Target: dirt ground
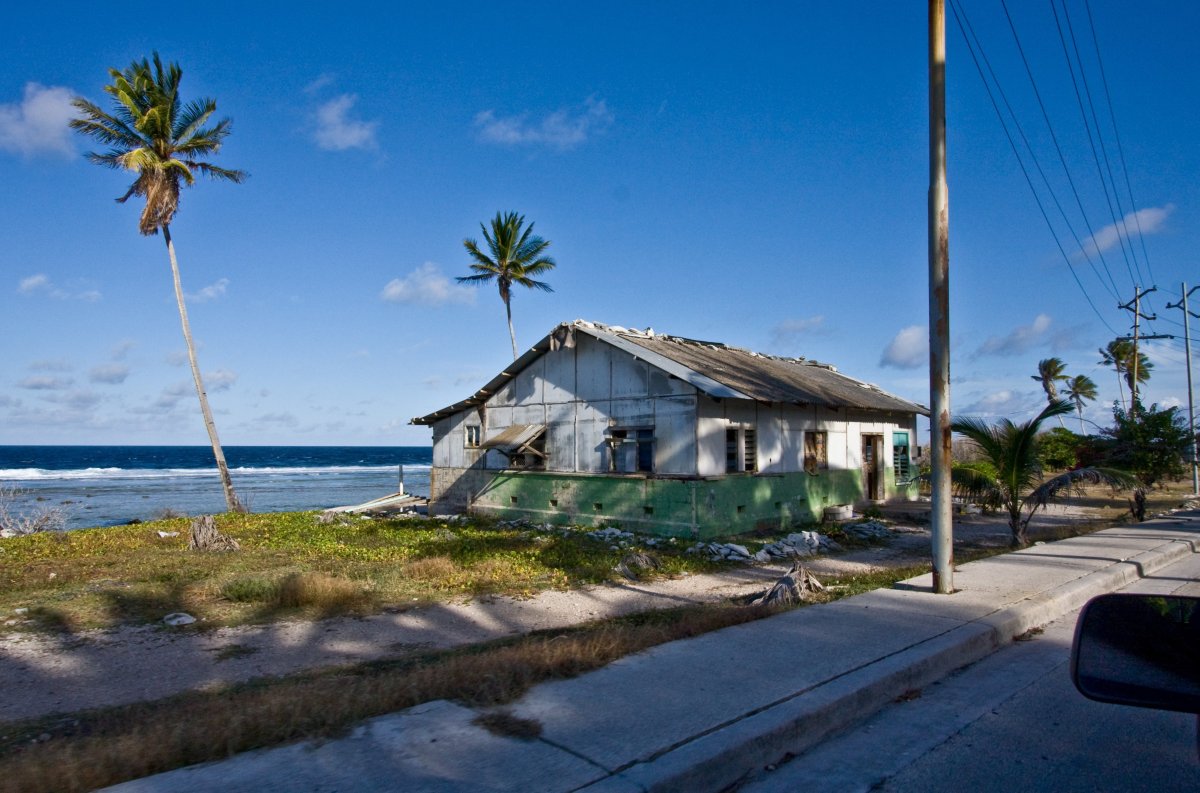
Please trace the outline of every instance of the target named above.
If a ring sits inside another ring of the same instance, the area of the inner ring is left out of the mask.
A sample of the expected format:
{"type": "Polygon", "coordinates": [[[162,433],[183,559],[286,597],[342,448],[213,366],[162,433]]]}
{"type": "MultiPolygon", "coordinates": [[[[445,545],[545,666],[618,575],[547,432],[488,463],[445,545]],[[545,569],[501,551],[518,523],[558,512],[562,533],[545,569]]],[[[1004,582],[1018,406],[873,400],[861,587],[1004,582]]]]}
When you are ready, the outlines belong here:
{"type": "MultiPolygon", "coordinates": [[[[0,701],[0,724],[87,709],[161,698],[180,692],[365,661],[402,658],[412,654],[646,610],[692,603],[715,602],[764,590],[787,569],[785,563],[750,566],[733,565],[726,571],[641,583],[610,584],[569,591],[548,591],[527,599],[498,597],[393,611],[364,618],[343,618],[312,622],[291,622],[204,631],[157,626],[124,628],[65,635],[18,633],[0,637],[0,679],[6,680],[5,695],[0,701]]],[[[884,507],[884,518],[896,532],[888,543],[812,559],[806,564],[819,579],[918,564],[930,559],[929,505],[916,502],[884,507]]],[[[1122,510],[1083,499],[1051,507],[1030,526],[1032,541],[1057,539],[1113,520],[1122,510]]],[[[954,522],[956,556],[1008,546],[1009,533],[1003,516],[959,515],[954,522]]],[[[1182,506],[1178,494],[1154,507],[1182,506]]]]}

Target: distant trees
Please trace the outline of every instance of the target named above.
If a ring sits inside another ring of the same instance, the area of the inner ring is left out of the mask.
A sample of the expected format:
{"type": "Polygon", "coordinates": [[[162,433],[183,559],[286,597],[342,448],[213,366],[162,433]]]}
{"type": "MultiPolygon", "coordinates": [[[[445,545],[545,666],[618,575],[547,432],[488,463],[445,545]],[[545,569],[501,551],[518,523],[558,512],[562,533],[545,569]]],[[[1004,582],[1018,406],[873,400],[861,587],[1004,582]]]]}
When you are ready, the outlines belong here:
{"type": "Polygon", "coordinates": [[[134,196],[146,200],[138,224],[142,235],[155,235],[161,230],[167,248],[181,324],[196,392],[230,511],[245,511],[236,496],[208,402],[191,333],[170,225],[178,209],[181,187],[193,185],[196,174],[236,183],[244,181],[246,173],[213,165],[204,159],[218,152],[231,127],[229,118],[211,122],[216,109],[215,100],[206,98],[185,104],[178,94],[182,72],[178,64],[163,65],[157,52],[153,54],[153,67],[147,60],[135,61],[125,70],[108,69],[113,82],[103,88],[113,99],[111,113],[81,97],[72,102],[81,115],[69,123],[72,128],[110,148],[102,153],[91,152],[86,157],[95,164],[136,174],[133,183],[117,201],[123,203],[134,196]]]}
{"type": "Polygon", "coordinates": [[[1135,350],[1133,343],[1130,339],[1118,338],[1110,342],[1106,347],[1099,350],[1101,357],[1100,364],[1113,367],[1117,376],[1122,405],[1127,408],[1138,401],[1138,387],[1149,380],[1153,366],[1144,353],[1135,350]],[[1122,383],[1128,386],[1131,401],[1126,405],[1122,383]]]}
{"type": "Polygon", "coordinates": [[[1064,397],[1075,404],[1080,422],[1081,434],[1086,434],[1083,424],[1083,408],[1085,403],[1096,400],[1098,392],[1096,384],[1088,377],[1084,375],[1077,375],[1066,379],[1064,387],[1064,397]]]}
{"type": "Polygon", "coordinates": [[[505,308],[514,360],[518,357],[511,308],[512,286],[516,285],[548,292],[554,291],[549,284],[534,278],[554,268],[557,263],[544,253],[551,243],[533,234],[533,222],[524,228],[524,216],[515,212],[499,213],[491,221],[490,227],[480,224],[487,250],[481,250],[476,240],[468,238],[462,242],[473,262],[469,265],[474,274],[457,278],[457,282],[477,284],[495,280],[505,308]]]}
{"type": "Polygon", "coordinates": [[[1112,443],[1106,454],[1112,465],[1130,470],[1144,486],[1151,487],[1168,478],[1177,478],[1185,474],[1184,457],[1191,445],[1191,438],[1186,419],[1177,406],[1160,410],[1155,403],[1147,409],[1138,404],[1127,410],[1118,407],[1114,411],[1114,426],[1101,432],[1112,443]]]}

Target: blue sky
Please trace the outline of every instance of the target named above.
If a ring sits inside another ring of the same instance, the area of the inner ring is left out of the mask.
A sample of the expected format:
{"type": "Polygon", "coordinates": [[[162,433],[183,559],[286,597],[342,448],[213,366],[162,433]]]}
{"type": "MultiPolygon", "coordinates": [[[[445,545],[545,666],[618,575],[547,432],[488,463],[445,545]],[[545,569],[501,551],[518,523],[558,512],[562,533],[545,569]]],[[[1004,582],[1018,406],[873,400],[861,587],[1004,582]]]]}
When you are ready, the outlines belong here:
{"type": "MultiPolygon", "coordinates": [[[[184,68],[183,94],[214,97],[234,130],[214,162],[251,173],[244,185],[203,182],[186,191],[172,229],[217,424],[225,444],[423,444],[430,435],[406,421],[467,396],[502,369],[511,356],[502,305],[493,287],[464,288],[452,279],[469,271],[461,242],[498,211],[521,211],[552,244],[554,294],[519,292],[512,301],[519,346],[528,347],[559,321],[583,318],[825,361],[901,395],[927,404],[926,193],[928,183],[925,3],[455,3],[402,7],[391,4],[207,4],[200,18],[160,17],[160,5],[123,5],[118,25],[86,4],[25,4],[8,11],[0,51],[0,180],[4,185],[0,274],[0,443],[206,443],[186,368],[164,245],[137,233],[137,208],[112,202],[131,180],[83,160],[90,143],[65,130],[72,95],[103,102],[107,71],[157,51],[184,68]]],[[[1112,164],[1119,133],[1129,188],[1117,169],[1123,209],[1109,209],[1048,3],[1008,4],[1079,199],[1072,194],[998,0],[968,0],[965,11],[1075,234],[1042,190],[1064,252],[1046,226],[953,19],[948,24],[953,408],[959,414],[1024,419],[1044,402],[1032,375],[1039,359],[1056,355],[1101,387],[1087,418],[1109,424],[1117,382],[1096,351],[1131,322],[1116,304],[1132,297],[1135,283],[1160,287],[1147,301],[1153,332],[1182,334],[1179,289],[1200,282],[1195,253],[1200,244],[1200,89],[1194,57],[1200,6],[1190,2],[1090,2],[1116,125],[1114,135],[1082,0],[1066,0],[1112,164]],[[1112,224],[1137,209],[1125,228],[1141,228],[1130,253],[1112,224]]],[[[1145,397],[1165,405],[1187,401],[1182,340],[1146,345],[1155,367],[1145,397]]]]}

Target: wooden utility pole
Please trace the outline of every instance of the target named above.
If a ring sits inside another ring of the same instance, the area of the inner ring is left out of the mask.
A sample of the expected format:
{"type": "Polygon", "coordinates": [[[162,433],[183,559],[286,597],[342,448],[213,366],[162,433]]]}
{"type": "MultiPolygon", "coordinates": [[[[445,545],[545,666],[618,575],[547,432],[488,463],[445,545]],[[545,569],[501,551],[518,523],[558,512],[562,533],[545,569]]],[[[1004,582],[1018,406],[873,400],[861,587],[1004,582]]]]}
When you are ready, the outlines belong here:
{"type": "Polygon", "coordinates": [[[931,509],[933,571],[933,590],[943,594],[953,592],[953,540],[951,482],[952,438],[950,411],[950,366],[948,211],[948,189],[946,175],[945,46],[945,0],[929,0],[929,74],[930,180],[928,200],[929,328],[930,355],[931,509]]]}
{"type": "Polygon", "coordinates": [[[1152,321],[1158,317],[1154,315],[1147,316],[1140,312],[1140,301],[1144,296],[1156,291],[1158,287],[1153,287],[1143,292],[1140,287],[1135,285],[1135,296],[1129,303],[1118,305],[1120,309],[1132,311],[1134,316],[1133,347],[1130,389],[1131,389],[1130,417],[1136,416],[1138,405],[1137,393],[1139,356],[1138,352],[1140,320],[1152,321]]]}
{"type": "Polygon", "coordinates": [[[1181,299],[1178,303],[1168,304],[1166,308],[1181,308],[1184,314],[1185,344],[1185,350],[1187,374],[1189,420],[1189,431],[1191,451],[1193,494],[1200,495],[1200,458],[1197,454],[1197,444],[1196,439],[1197,429],[1195,421],[1192,372],[1192,367],[1189,317],[1200,319],[1200,314],[1190,312],[1188,305],[1188,297],[1200,287],[1195,285],[1191,290],[1187,289],[1186,283],[1181,283],[1181,299]]]}

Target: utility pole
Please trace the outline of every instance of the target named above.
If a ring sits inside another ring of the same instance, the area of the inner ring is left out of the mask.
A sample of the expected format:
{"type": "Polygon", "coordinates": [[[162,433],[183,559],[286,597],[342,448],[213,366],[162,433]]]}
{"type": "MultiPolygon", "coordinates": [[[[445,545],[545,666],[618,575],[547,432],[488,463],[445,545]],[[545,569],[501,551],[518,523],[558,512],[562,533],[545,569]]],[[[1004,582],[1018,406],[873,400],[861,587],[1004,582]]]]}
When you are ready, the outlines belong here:
{"type": "Polygon", "coordinates": [[[1118,305],[1120,309],[1133,311],[1134,317],[1134,324],[1132,365],[1130,417],[1136,416],[1138,404],[1137,396],[1139,355],[1138,351],[1140,319],[1151,321],[1158,319],[1156,315],[1147,316],[1140,312],[1140,301],[1144,296],[1157,291],[1157,286],[1144,291],[1139,286],[1135,285],[1135,296],[1129,303],[1118,305]]]}
{"type": "Polygon", "coordinates": [[[930,357],[931,497],[932,554],[933,558],[933,589],[935,593],[946,594],[953,592],[953,532],[950,470],[952,455],[952,432],[950,426],[950,342],[949,309],[948,191],[946,175],[945,46],[945,0],[929,0],[929,75],[930,181],[928,197],[929,327],[930,357]]]}
{"type": "Polygon", "coordinates": [[[1181,283],[1181,299],[1178,303],[1168,304],[1166,308],[1181,308],[1184,315],[1185,342],[1188,394],[1189,422],[1189,431],[1191,446],[1193,494],[1200,495],[1200,458],[1197,454],[1197,444],[1196,440],[1197,428],[1195,423],[1190,338],[1190,327],[1189,316],[1200,319],[1200,314],[1190,312],[1188,305],[1188,297],[1200,287],[1195,285],[1191,290],[1187,289],[1186,283],[1181,283]]]}

